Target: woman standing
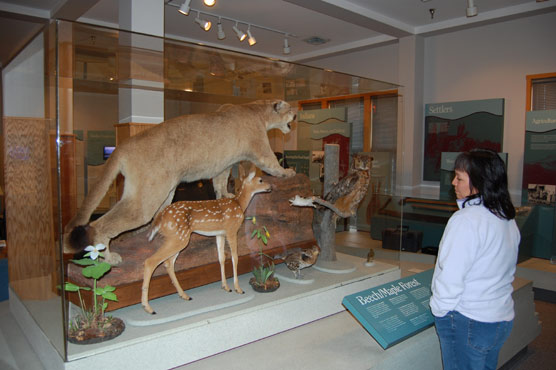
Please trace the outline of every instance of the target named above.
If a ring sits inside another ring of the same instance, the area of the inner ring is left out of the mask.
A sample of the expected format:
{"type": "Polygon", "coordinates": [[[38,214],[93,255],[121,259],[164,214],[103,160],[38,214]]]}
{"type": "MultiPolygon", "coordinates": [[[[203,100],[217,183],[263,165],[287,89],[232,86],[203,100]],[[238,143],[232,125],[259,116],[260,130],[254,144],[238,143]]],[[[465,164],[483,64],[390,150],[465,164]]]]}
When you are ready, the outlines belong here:
{"type": "Polygon", "coordinates": [[[514,317],[513,289],[512,284],[516,267],[520,234],[514,219],[515,209],[511,201],[507,187],[507,176],[504,163],[496,153],[488,150],[474,150],[459,155],[455,162],[455,177],[452,182],[458,201],[459,210],[452,215],[448,222],[441,241],[433,278],[430,304],[440,342],[444,369],[496,369],[500,349],[510,334],[514,317]]]}

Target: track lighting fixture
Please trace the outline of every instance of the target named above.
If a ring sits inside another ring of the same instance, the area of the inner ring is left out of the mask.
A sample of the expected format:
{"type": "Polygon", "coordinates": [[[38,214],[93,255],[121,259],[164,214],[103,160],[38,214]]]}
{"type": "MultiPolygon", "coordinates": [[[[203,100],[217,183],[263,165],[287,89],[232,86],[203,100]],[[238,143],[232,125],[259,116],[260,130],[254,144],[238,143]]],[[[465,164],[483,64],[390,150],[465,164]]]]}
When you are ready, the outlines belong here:
{"type": "Polygon", "coordinates": [[[478,10],[476,6],[474,4],[474,0],[468,0],[468,6],[466,10],[466,13],[467,17],[472,17],[477,15],[478,14],[478,10]]]}
{"type": "Polygon", "coordinates": [[[251,46],[255,45],[257,41],[256,40],[251,33],[250,28],[251,26],[249,25],[247,30],[248,42],[250,46],[251,46]]]}
{"type": "Polygon", "coordinates": [[[219,18],[217,26],[217,36],[219,40],[221,40],[225,39],[226,36],[224,31],[223,30],[222,24],[221,22],[221,18],[219,18]]]}
{"type": "Polygon", "coordinates": [[[289,45],[287,35],[286,36],[284,39],[284,43],[283,54],[290,54],[291,51],[289,45]]]}
{"type": "Polygon", "coordinates": [[[181,6],[178,11],[183,14],[187,16],[188,15],[189,15],[190,10],[190,6],[191,0],[185,0],[185,1],[181,6]]]}
{"type": "Polygon", "coordinates": [[[195,19],[195,22],[198,23],[203,30],[208,31],[210,30],[211,26],[212,25],[210,21],[207,21],[198,17],[200,17],[200,15],[198,11],[197,16],[195,19]]]}
{"type": "Polygon", "coordinates": [[[245,39],[247,35],[242,31],[238,28],[237,29],[238,23],[237,21],[236,23],[232,28],[236,34],[240,42],[241,42],[245,39]]]}
{"type": "MultiPolygon", "coordinates": [[[[176,0],[175,4],[173,0],[167,1],[165,0],[165,5],[171,6],[177,8],[179,12],[185,15],[189,15],[190,12],[196,12],[197,14],[195,21],[203,30],[208,31],[210,30],[212,25],[211,21],[201,18],[201,14],[206,17],[218,19],[217,28],[217,37],[220,41],[226,38],[222,21],[222,19],[233,23],[232,28],[240,42],[247,38],[250,47],[258,43],[251,31],[252,27],[267,31],[284,35],[283,53],[287,55],[291,52],[288,40],[288,36],[297,37],[295,35],[287,33],[283,31],[263,26],[250,23],[224,16],[203,11],[199,9],[190,8],[191,0],[176,0]],[[238,28],[239,23],[247,24],[247,33],[238,28]],[[183,2],[179,6],[178,1],[183,2]]],[[[207,6],[211,6],[215,5],[216,0],[204,0],[204,4],[207,6]]]]}

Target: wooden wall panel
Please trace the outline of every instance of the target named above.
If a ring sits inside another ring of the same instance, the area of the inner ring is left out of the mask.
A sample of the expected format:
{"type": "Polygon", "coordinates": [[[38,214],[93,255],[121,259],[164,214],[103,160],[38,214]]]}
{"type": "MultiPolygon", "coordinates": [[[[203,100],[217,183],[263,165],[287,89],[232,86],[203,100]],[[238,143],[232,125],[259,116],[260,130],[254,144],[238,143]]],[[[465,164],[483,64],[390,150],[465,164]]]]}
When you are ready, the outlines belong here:
{"type": "Polygon", "coordinates": [[[7,236],[9,265],[9,277],[11,286],[21,299],[49,299],[53,293],[54,276],[56,272],[55,255],[55,245],[53,235],[53,227],[48,135],[48,120],[33,118],[4,117],[4,158],[7,236]]]}
{"type": "Polygon", "coordinates": [[[156,125],[157,124],[141,123],[133,123],[129,123],[115,124],[116,130],[116,145],[117,145],[127,138],[135,135],[156,125]]]}

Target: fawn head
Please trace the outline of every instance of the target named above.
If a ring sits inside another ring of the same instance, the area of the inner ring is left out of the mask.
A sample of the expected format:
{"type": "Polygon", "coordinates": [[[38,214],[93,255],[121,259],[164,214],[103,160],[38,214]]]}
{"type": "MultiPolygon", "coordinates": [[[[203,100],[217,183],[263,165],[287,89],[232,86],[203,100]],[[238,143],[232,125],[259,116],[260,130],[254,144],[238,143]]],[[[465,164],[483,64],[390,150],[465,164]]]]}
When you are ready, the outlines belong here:
{"type": "Polygon", "coordinates": [[[262,178],[255,175],[255,171],[252,171],[244,180],[241,186],[240,192],[243,196],[244,193],[246,197],[249,198],[253,197],[255,194],[263,192],[271,192],[271,185],[267,183],[263,182],[262,178]]]}

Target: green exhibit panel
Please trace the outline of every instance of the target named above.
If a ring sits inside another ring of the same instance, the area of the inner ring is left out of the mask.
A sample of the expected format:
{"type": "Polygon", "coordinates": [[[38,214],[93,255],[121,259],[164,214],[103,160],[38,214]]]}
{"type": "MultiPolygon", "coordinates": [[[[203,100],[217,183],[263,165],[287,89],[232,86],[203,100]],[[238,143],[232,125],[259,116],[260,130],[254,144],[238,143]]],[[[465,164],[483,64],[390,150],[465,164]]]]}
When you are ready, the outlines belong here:
{"type": "Polygon", "coordinates": [[[556,207],[550,206],[536,205],[516,216],[516,221],[520,229],[521,234],[520,251],[519,249],[520,256],[548,259],[556,255],[556,247],[554,235],[556,231],[554,226],[555,220],[556,207]]]}
{"type": "Polygon", "coordinates": [[[520,255],[549,259],[556,255],[556,227],[555,223],[556,195],[556,110],[543,110],[541,111],[530,111],[526,113],[526,121],[525,142],[523,164],[522,204],[527,205],[521,215],[518,215],[518,221],[522,234],[522,240],[520,246],[520,255]]]}
{"type": "Polygon", "coordinates": [[[408,338],[433,325],[434,319],[429,307],[433,269],[401,279],[353,294],[347,296],[343,299],[342,303],[384,349],[388,348],[408,338]]]}

